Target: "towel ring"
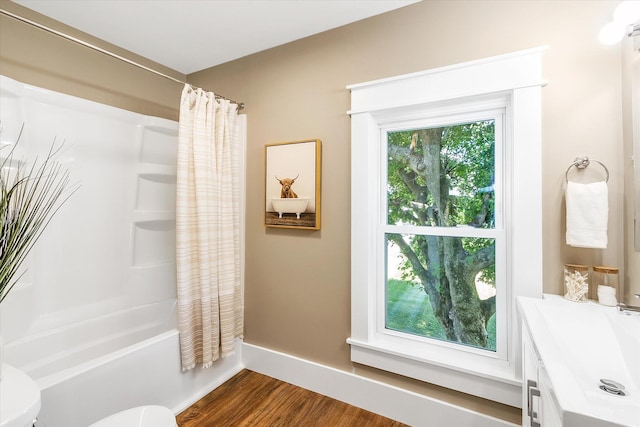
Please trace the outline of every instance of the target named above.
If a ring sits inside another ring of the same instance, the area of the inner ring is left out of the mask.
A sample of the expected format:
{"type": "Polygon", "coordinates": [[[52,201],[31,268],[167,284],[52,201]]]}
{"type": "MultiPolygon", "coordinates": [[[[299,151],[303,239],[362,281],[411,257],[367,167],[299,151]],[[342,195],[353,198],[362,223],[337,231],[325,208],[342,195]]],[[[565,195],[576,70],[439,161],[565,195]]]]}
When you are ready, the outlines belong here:
{"type": "Polygon", "coordinates": [[[566,171],[565,178],[566,182],[568,182],[568,174],[572,167],[576,166],[575,167],[579,169],[584,169],[589,166],[590,162],[595,162],[599,164],[605,170],[606,174],[605,182],[609,183],[608,182],[609,178],[609,172],[606,166],[602,162],[595,160],[591,160],[586,156],[577,156],[573,162],[566,171]]]}

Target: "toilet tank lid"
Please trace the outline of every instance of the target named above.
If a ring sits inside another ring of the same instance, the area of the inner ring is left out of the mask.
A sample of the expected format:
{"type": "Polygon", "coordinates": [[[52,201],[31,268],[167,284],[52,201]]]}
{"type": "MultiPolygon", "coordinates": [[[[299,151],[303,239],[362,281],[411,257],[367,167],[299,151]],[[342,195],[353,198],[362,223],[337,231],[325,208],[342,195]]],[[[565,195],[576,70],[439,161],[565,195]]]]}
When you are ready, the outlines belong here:
{"type": "Polygon", "coordinates": [[[90,425],[89,427],[176,427],[175,415],[167,408],[157,405],[147,405],[129,409],[121,412],[119,412],[90,425]]]}

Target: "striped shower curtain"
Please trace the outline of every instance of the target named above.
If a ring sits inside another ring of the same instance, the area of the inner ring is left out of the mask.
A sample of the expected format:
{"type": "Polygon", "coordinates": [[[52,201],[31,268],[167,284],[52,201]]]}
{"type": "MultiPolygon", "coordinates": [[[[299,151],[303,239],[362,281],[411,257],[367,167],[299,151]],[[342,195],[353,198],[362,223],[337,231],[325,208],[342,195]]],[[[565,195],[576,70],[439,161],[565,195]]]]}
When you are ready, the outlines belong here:
{"type": "Polygon", "coordinates": [[[216,99],[214,94],[186,85],[182,93],[179,123],[179,137],[177,169],[176,220],[177,294],[182,370],[193,369],[199,362],[206,368],[219,358],[233,354],[235,338],[243,336],[243,291],[240,276],[240,209],[242,197],[241,160],[246,140],[246,116],[237,114],[237,105],[227,100],[216,99]]]}

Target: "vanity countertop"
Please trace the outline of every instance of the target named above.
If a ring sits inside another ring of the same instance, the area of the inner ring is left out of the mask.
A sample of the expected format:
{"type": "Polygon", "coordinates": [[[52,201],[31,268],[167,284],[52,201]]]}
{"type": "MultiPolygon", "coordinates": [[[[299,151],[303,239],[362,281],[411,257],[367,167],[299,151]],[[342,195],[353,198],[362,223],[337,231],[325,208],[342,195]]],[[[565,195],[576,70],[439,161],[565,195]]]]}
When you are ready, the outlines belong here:
{"type": "Polygon", "coordinates": [[[518,297],[518,305],[522,318],[530,333],[543,364],[550,378],[552,394],[561,413],[563,426],[569,427],[608,426],[640,427],[640,316],[620,313],[615,307],[606,307],[590,301],[585,303],[570,302],[557,295],[546,295],[543,299],[518,297]],[[601,379],[608,379],[624,385],[625,396],[612,395],[600,389],[601,379]]]}

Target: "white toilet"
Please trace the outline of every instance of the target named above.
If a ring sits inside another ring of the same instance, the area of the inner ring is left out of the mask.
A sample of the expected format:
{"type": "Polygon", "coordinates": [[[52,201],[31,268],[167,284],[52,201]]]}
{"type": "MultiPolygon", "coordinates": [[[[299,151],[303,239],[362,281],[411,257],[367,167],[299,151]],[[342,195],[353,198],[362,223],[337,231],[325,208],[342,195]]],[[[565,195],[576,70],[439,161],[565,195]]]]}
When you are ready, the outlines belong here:
{"type": "Polygon", "coordinates": [[[114,414],[95,423],[88,427],[177,427],[175,416],[168,408],[156,405],[148,405],[133,408],[114,414]]]}

